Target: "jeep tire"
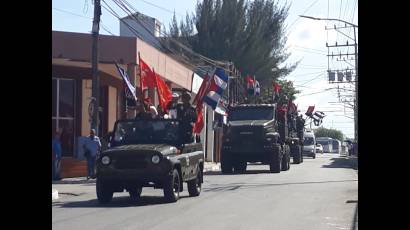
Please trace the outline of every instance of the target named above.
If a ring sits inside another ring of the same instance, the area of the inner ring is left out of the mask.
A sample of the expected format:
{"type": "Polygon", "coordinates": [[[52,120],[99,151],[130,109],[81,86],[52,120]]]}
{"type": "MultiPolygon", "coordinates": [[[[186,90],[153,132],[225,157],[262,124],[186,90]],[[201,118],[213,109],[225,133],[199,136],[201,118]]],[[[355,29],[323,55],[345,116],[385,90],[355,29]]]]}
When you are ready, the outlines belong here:
{"type": "Polygon", "coordinates": [[[286,171],[290,169],[290,147],[287,145],[285,145],[284,148],[284,154],[282,158],[282,165],[281,169],[282,171],[286,171]]]}
{"type": "Polygon", "coordinates": [[[113,191],[105,182],[98,178],[97,177],[96,184],[96,188],[97,198],[99,202],[99,203],[103,204],[108,203],[112,200],[113,196],[113,191]]]}
{"type": "Polygon", "coordinates": [[[167,177],[164,182],[163,186],[164,196],[166,201],[171,202],[175,202],[179,199],[179,195],[181,184],[180,178],[178,170],[174,168],[171,175],[167,176],[167,177]]]}
{"type": "Polygon", "coordinates": [[[189,196],[193,197],[195,196],[199,196],[200,192],[201,192],[202,178],[202,171],[199,167],[198,170],[196,178],[187,182],[188,188],[189,196]]]}

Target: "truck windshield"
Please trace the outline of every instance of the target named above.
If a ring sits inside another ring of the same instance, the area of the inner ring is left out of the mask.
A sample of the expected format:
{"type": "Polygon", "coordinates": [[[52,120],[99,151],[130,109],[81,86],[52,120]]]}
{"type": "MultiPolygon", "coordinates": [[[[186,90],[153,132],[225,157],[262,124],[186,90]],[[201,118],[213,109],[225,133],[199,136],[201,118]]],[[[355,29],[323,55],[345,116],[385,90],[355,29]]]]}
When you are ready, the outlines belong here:
{"type": "Polygon", "coordinates": [[[115,127],[113,141],[114,145],[129,144],[145,144],[168,143],[174,143],[178,142],[180,130],[179,125],[179,121],[173,120],[137,120],[135,121],[129,121],[117,122],[115,127]]]}
{"type": "Polygon", "coordinates": [[[272,120],[274,117],[274,108],[272,107],[256,107],[254,108],[235,108],[229,112],[228,119],[228,120],[232,121],[243,120],[272,120]]]}
{"type": "Polygon", "coordinates": [[[314,138],[312,137],[305,137],[304,140],[304,145],[314,145],[314,138]]]}

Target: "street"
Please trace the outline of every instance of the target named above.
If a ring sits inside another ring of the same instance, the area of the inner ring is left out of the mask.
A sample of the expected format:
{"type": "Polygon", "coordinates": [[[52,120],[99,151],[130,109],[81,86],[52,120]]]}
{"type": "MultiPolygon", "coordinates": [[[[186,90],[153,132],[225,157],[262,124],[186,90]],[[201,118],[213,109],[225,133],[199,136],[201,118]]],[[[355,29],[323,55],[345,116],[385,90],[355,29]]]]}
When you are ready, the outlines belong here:
{"type": "Polygon", "coordinates": [[[180,200],[175,203],[164,203],[162,189],[144,188],[139,202],[133,203],[129,200],[128,193],[115,193],[112,202],[106,205],[98,204],[95,192],[95,183],[52,184],[60,191],[60,198],[52,202],[52,228],[56,230],[73,229],[128,229],[148,229],[152,230],[175,229],[210,229],[214,230],[225,229],[275,229],[300,230],[313,229],[317,230],[334,229],[357,229],[356,220],[358,192],[358,178],[354,160],[337,154],[317,154],[316,159],[305,157],[303,163],[298,165],[291,164],[289,171],[283,171],[279,174],[269,174],[269,166],[248,164],[247,173],[238,175],[221,175],[220,171],[209,172],[204,175],[204,183],[199,197],[189,197],[185,184],[180,200]]]}

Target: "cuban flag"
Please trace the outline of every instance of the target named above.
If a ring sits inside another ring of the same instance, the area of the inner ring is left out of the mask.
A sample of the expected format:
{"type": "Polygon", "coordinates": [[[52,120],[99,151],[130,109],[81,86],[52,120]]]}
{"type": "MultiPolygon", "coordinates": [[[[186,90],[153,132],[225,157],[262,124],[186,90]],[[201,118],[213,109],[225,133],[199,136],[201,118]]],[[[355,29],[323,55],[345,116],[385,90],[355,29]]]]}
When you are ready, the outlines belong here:
{"type": "Polygon", "coordinates": [[[226,110],[222,104],[220,102],[221,97],[228,84],[228,76],[226,75],[224,70],[220,68],[216,68],[214,75],[211,77],[210,82],[206,95],[204,96],[203,101],[213,108],[214,111],[223,115],[227,114],[225,113],[226,110]]]}

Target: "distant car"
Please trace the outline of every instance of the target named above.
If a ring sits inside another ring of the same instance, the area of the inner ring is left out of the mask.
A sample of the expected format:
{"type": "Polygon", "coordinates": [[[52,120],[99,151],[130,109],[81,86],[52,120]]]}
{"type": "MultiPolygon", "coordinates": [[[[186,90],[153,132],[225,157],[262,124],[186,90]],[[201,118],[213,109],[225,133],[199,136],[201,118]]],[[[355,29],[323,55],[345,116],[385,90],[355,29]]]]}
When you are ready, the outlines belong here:
{"type": "Polygon", "coordinates": [[[323,146],[321,144],[317,143],[316,146],[316,152],[323,153],[323,146]]]}

